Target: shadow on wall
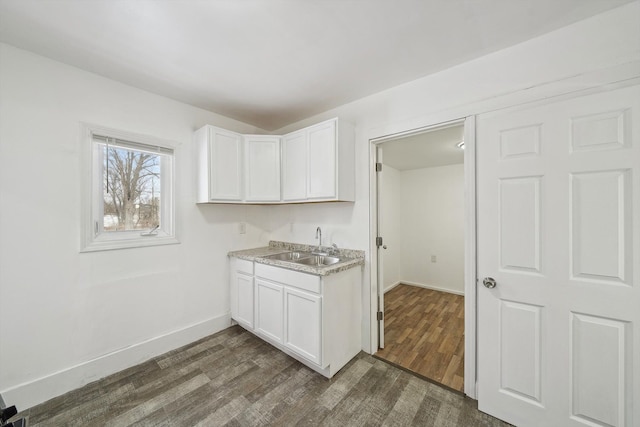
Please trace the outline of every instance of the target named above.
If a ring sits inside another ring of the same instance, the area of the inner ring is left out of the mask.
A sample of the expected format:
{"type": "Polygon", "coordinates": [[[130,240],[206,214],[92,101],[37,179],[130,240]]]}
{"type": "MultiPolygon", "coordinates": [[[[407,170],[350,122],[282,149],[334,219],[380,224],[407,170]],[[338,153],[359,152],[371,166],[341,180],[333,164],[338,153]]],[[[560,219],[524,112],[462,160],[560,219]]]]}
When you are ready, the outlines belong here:
{"type": "Polygon", "coordinates": [[[198,213],[206,224],[212,226],[201,232],[210,234],[212,239],[220,240],[229,240],[230,250],[243,249],[265,245],[271,240],[280,240],[298,243],[317,244],[315,237],[315,230],[319,225],[323,231],[323,245],[329,245],[335,243],[342,247],[348,247],[349,242],[353,241],[349,232],[354,216],[354,202],[327,202],[299,204],[274,205],[197,204],[198,213]]]}

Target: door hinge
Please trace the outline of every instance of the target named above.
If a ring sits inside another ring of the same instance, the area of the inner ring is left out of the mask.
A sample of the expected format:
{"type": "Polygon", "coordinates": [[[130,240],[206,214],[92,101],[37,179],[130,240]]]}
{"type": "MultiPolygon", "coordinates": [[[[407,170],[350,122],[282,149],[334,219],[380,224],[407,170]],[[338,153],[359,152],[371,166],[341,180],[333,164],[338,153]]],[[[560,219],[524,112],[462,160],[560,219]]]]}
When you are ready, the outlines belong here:
{"type": "Polygon", "coordinates": [[[382,170],[382,163],[377,162],[375,165],[375,168],[376,172],[381,172],[382,170]]]}
{"type": "Polygon", "coordinates": [[[376,245],[378,248],[382,246],[383,244],[383,238],[381,237],[376,237],[376,245]]]}
{"type": "Polygon", "coordinates": [[[378,311],[377,314],[377,321],[380,321],[384,319],[384,315],[382,311],[378,311]]]}

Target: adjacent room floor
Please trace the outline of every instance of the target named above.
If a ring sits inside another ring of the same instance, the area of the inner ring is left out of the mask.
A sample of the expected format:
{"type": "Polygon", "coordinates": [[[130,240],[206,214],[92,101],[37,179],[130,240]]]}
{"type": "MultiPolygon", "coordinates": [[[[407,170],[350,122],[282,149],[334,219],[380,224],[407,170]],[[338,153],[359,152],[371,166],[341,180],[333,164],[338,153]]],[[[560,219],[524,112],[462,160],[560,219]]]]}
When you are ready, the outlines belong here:
{"type": "Polygon", "coordinates": [[[458,391],[463,391],[464,359],[464,296],[404,284],[400,284],[385,294],[385,347],[377,352],[376,356],[458,391]]]}
{"type": "Polygon", "coordinates": [[[360,426],[365,425],[506,426],[503,422],[478,411],[475,401],[424,380],[362,352],[330,381],[239,327],[235,326],[214,335],[83,387],[18,414],[29,418],[29,426],[130,426],[248,426],[267,425],[290,426],[360,426]]]}

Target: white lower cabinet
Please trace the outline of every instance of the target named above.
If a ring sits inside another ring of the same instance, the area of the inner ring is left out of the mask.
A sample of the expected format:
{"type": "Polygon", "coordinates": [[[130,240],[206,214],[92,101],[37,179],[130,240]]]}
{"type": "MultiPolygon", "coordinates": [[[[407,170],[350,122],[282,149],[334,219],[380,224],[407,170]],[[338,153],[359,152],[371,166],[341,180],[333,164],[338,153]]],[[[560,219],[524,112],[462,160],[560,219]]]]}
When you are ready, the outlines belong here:
{"type": "Polygon", "coordinates": [[[330,378],[361,350],[361,266],[326,276],[320,276],[253,262],[231,258],[231,316],[238,324],[325,376],[330,378]],[[253,318],[247,314],[253,309],[253,318]],[[247,279],[249,270],[254,274],[247,279]]]}
{"type": "Polygon", "coordinates": [[[255,332],[279,343],[283,343],[283,286],[257,278],[255,280],[255,314],[256,318],[255,327],[255,332]]]}
{"type": "Polygon", "coordinates": [[[284,345],[291,350],[311,361],[322,366],[321,340],[322,322],[321,323],[322,307],[322,298],[318,295],[312,294],[287,287],[284,292],[284,345]]]}
{"type": "Polygon", "coordinates": [[[237,273],[237,295],[238,307],[237,312],[238,322],[250,327],[254,327],[254,309],[252,301],[254,297],[254,292],[253,277],[242,273],[237,273]]]}
{"type": "Polygon", "coordinates": [[[245,328],[254,329],[254,287],[253,262],[237,259],[231,259],[231,274],[230,272],[231,281],[230,285],[231,313],[232,318],[245,328]]]}

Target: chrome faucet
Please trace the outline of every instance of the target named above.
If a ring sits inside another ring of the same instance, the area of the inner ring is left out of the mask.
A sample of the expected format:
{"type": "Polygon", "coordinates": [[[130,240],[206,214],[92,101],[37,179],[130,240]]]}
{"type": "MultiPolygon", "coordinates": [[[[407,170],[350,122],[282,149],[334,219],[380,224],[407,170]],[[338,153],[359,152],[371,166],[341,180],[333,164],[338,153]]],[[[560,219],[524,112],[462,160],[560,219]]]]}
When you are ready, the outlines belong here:
{"type": "Polygon", "coordinates": [[[328,254],[323,250],[322,243],[322,231],[320,227],[317,227],[316,232],[316,239],[319,239],[319,243],[318,246],[315,251],[311,252],[316,255],[320,255],[324,256],[328,254]]]}
{"type": "Polygon", "coordinates": [[[316,234],[315,238],[318,239],[319,239],[318,251],[321,251],[322,243],[322,231],[320,226],[318,226],[316,230],[316,234]]]}

